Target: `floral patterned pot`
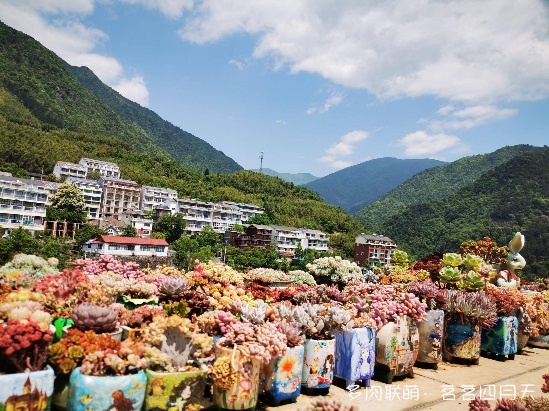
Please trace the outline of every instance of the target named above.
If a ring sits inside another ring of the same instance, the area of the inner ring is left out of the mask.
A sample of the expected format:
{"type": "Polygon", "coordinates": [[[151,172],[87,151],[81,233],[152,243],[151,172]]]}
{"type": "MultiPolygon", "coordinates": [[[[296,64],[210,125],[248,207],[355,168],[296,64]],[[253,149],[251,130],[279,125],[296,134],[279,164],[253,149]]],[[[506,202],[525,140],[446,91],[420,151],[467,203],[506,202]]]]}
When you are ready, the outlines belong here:
{"type": "Polygon", "coordinates": [[[214,403],[218,410],[255,410],[257,404],[259,387],[259,377],[261,365],[261,361],[254,357],[250,357],[243,355],[237,348],[229,348],[223,347],[218,343],[215,347],[216,365],[219,359],[226,362],[234,374],[234,380],[228,380],[227,384],[223,386],[214,382],[214,403]]]}
{"type": "Polygon", "coordinates": [[[508,355],[510,359],[514,359],[514,355],[517,351],[518,319],[514,316],[508,316],[504,317],[499,317],[494,327],[488,330],[482,330],[481,337],[481,352],[485,352],[500,355],[508,355]]]}
{"type": "Polygon", "coordinates": [[[427,321],[417,323],[419,334],[419,346],[417,362],[434,365],[438,364],[442,359],[442,344],[444,324],[444,310],[427,310],[427,321]]]}
{"type": "Polygon", "coordinates": [[[375,329],[370,327],[363,327],[344,332],[335,333],[336,349],[334,375],[339,378],[344,379],[347,387],[361,380],[364,386],[369,387],[371,378],[374,374],[375,358],[375,329]]]}
{"type": "Polygon", "coordinates": [[[5,410],[31,410],[42,411],[50,409],[51,401],[54,385],[54,370],[49,366],[44,370],[25,373],[8,374],[0,375],[0,409],[5,410]]]}
{"type": "Polygon", "coordinates": [[[271,360],[268,364],[264,364],[263,368],[264,384],[264,395],[266,402],[272,405],[278,405],[284,401],[296,401],[301,392],[301,382],[304,358],[304,345],[293,347],[288,347],[285,355],[280,358],[271,360]]]}
{"type": "Polygon", "coordinates": [[[328,394],[333,378],[335,358],[335,339],[325,340],[306,339],[305,344],[304,359],[301,385],[302,383],[301,392],[307,395],[324,395],[328,394]]]}
{"type": "Polygon", "coordinates": [[[541,335],[537,337],[530,337],[528,341],[528,345],[529,345],[542,348],[549,348],[549,335],[545,334],[547,335],[541,335]]]}
{"type": "Polygon", "coordinates": [[[387,383],[392,383],[392,377],[397,376],[406,375],[413,378],[413,365],[417,359],[419,347],[419,333],[418,328],[414,320],[408,316],[400,316],[396,322],[390,322],[384,325],[378,332],[376,336],[376,364],[375,377],[387,383]]]}
{"type": "Polygon", "coordinates": [[[147,382],[144,411],[148,411],[153,410],[166,411],[175,407],[179,410],[196,409],[201,409],[213,406],[212,400],[209,396],[205,396],[207,384],[206,377],[206,372],[201,370],[182,372],[159,372],[153,371],[146,369],[145,373],[147,377],[147,382]]]}
{"type": "Polygon", "coordinates": [[[67,406],[67,411],[89,411],[89,407],[95,410],[110,410],[115,409],[119,411],[141,411],[144,403],[147,379],[144,371],[140,371],[135,374],[116,376],[97,376],[85,375],[80,373],[80,366],[71,372],[69,384],[69,394],[67,406]]]}
{"type": "Polygon", "coordinates": [[[480,354],[481,332],[480,327],[466,322],[464,323],[457,319],[448,319],[445,323],[445,330],[443,346],[443,354],[446,360],[462,359],[469,360],[474,364],[478,364],[480,354]]]}

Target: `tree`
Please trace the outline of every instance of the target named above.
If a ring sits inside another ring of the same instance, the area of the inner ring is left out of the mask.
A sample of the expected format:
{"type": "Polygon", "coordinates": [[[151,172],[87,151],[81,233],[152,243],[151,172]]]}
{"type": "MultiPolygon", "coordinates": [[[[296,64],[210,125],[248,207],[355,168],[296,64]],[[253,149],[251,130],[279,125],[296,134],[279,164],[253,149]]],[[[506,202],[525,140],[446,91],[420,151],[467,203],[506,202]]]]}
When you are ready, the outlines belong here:
{"type": "Polygon", "coordinates": [[[178,213],[174,215],[167,214],[161,217],[153,224],[153,232],[160,232],[165,234],[166,241],[170,244],[179,239],[183,234],[185,230],[186,226],[186,222],[183,218],[182,214],[178,213]]]}
{"type": "Polygon", "coordinates": [[[86,178],[90,180],[98,180],[101,176],[100,172],[92,171],[87,173],[86,178]]]}
{"type": "Polygon", "coordinates": [[[210,247],[211,251],[216,254],[221,250],[222,244],[222,240],[220,234],[216,233],[212,227],[208,225],[203,227],[200,233],[195,236],[196,239],[200,248],[206,247],[210,247]]]}
{"type": "Polygon", "coordinates": [[[102,235],[107,235],[107,231],[103,230],[98,227],[88,224],[84,224],[76,231],[75,236],[75,240],[78,246],[81,247],[88,241],[91,239],[96,238],[102,235]]]}
{"type": "Polygon", "coordinates": [[[244,233],[244,226],[242,224],[236,223],[235,223],[232,229],[234,231],[240,233],[244,233]]]}
{"type": "Polygon", "coordinates": [[[137,237],[137,229],[133,226],[129,224],[127,225],[126,225],[123,231],[122,235],[126,237],[137,237]]]}
{"type": "Polygon", "coordinates": [[[33,254],[35,253],[39,243],[30,231],[22,228],[17,228],[12,230],[8,238],[0,239],[0,264],[3,264],[10,260],[14,255],[20,253],[29,254],[33,254]]]}
{"type": "Polygon", "coordinates": [[[87,212],[82,191],[73,183],[64,183],[60,185],[55,193],[51,198],[51,204],[46,211],[46,218],[50,221],[66,221],[72,223],[82,223],[85,221],[87,212]]]}
{"type": "Polygon", "coordinates": [[[71,248],[71,244],[64,240],[53,237],[45,237],[41,242],[38,254],[42,257],[46,259],[53,257],[57,258],[59,262],[58,267],[60,269],[64,269],[66,266],[69,259],[69,255],[71,248]]]}

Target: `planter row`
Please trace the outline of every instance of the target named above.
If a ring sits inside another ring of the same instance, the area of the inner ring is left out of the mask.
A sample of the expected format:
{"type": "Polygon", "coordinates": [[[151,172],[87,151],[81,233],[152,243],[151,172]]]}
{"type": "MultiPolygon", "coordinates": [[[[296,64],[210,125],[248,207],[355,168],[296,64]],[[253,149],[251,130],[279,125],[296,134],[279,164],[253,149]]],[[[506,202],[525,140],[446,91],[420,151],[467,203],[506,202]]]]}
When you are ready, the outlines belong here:
{"type": "MultiPolygon", "coordinates": [[[[358,384],[369,386],[375,370],[375,378],[390,384],[394,376],[413,376],[413,367],[416,361],[436,366],[444,356],[446,360],[463,359],[477,362],[481,351],[513,357],[519,348],[517,317],[500,317],[493,329],[481,333],[479,328],[453,320],[445,321],[443,311],[433,310],[428,313],[428,321],[417,324],[407,316],[382,327],[377,334],[373,328],[357,328],[345,333],[337,333],[334,340],[319,340],[307,339],[304,345],[288,349],[284,357],[264,364],[257,360],[241,356],[240,351],[216,345],[216,358],[227,358],[236,374],[235,380],[228,387],[214,387],[213,400],[209,396],[205,372],[163,373],[148,370],[125,376],[107,377],[85,376],[77,369],[71,374],[68,389],[64,391],[68,411],[89,411],[115,409],[119,411],[141,410],[170,411],[213,407],[230,410],[254,410],[260,393],[266,402],[273,405],[296,400],[301,393],[312,395],[326,395],[335,377],[348,387],[358,384]]],[[[52,368],[34,373],[0,376],[0,394],[7,393],[0,401],[9,410],[8,404],[24,402],[27,408],[40,411],[49,409],[53,391],[54,375],[52,368]]],[[[531,340],[532,345],[549,347],[549,338],[546,336],[531,340]]],[[[55,408],[63,408],[62,398],[55,408]]]]}

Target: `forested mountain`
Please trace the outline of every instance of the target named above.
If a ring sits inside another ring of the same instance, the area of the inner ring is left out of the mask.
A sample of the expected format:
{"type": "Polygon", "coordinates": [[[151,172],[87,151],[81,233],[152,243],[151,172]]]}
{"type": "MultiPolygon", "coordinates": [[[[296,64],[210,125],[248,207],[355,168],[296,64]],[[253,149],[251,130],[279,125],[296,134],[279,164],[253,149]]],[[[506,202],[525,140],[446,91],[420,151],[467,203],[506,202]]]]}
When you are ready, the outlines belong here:
{"type": "Polygon", "coordinates": [[[417,174],[354,215],[356,219],[362,223],[370,232],[383,232],[385,228],[385,221],[396,215],[406,207],[413,204],[442,199],[462,189],[475,181],[487,172],[514,157],[533,150],[540,150],[540,148],[527,145],[517,145],[509,147],[504,147],[492,153],[465,157],[438,167],[428,169],[417,174]]]}
{"type": "MultiPolygon", "coordinates": [[[[274,177],[278,177],[285,181],[298,185],[303,185],[319,178],[309,173],[281,173],[269,168],[263,168],[260,173],[274,177]]],[[[249,171],[259,172],[261,171],[258,169],[253,169],[249,171]]]]}
{"type": "Polygon", "coordinates": [[[444,164],[442,161],[430,159],[400,159],[387,157],[371,160],[352,166],[305,184],[306,187],[317,192],[326,202],[340,207],[351,214],[363,208],[421,171],[444,164]]]}
{"type": "MultiPolygon", "coordinates": [[[[231,159],[205,142],[183,131],[164,121],[150,111],[130,102],[103,84],[86,69],[74,69],[88,86],[96,91],[102,98],[106,98],[115,110],[88,91],[72,73],[70,66],[56,55],[26,34],[17,31],[0,22],[0,86],[14,96],[44,125],[50,125],[60,129],[106,137],[115,138],[130,145],[136,151],[168,159],[172,158],[189,169],[203,172],[206,168],[213,172],[231,172],[243,169],[231,159]]],[[[73,162],[80,159],[67,155],[63,160],[73,162]]],[[[46,158],[47,162],[56,161],[61,159],[46,158]]]]}
{"type": "Polygon", "coordinates": [[[418,258],[436,251],[445,252],[456,252],[461,242],[467,240],[477,240],[487,236],[492,238],[500,245],[506,245],[517,230],[525,235],[525,246],[521,253],[528,262],[523,274],[549,278],[549,147],[528,151],[521,155],[512,157],[481,176],[469,185],[440,200],[413,204],[396,213],[384,222],[383,233],[396,241],[398,245],[410,251],[418,258]]]}
{"type": "Polygon", "coordinates": [[[98,77],[87,67],[77,67],[69,66],[70,71],[86,88],[126,121],[137,125],[149,135],[157,145],[169,153],[174,159],[187,168],[197,171],[207,170],[219,173],[231,173],[243,169],[240,165],[220,151],[217,150],[208,143],[185,131],[165,120],[152,111],[124,97],[117,92],[100,81],[98,77]]]}

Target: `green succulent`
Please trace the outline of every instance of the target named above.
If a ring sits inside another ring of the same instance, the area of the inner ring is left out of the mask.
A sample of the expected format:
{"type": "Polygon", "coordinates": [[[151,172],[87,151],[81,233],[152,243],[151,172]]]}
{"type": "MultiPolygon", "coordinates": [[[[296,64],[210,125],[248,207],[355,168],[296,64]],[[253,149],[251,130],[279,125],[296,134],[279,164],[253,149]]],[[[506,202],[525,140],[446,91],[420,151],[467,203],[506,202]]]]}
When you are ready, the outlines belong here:
{"type": "Polygon", "coordinates": [[[457,253],[445,253],[441,261],[442,265],[446,267],[457,267],[463,263],[463,259],[461,255],[457,253]]]}
{"type": "Polygon", "coordinates": [[[439,275],[439,277],[442,282],[449,283],[456,283],[460,281],[461,279],[461,273],[457,267],[444,267],[440,270],[439,275]]]}
{"type": "Polygon", "coordinates": [[[463,263],[464,263],[466,267],[471,268],[476,270],[477,269],[481,267],[485,264],[484,260],[480,256],[472,254],[468,254],[464,256],[463,263]]]}
{"type": "Polygon", "coordinates": [[[473,291],[476,290],[482,290],[485,286],[485,280],[474,271],[475,270],[470,270],[465,276],[462,281],[459,285],[459,289],[460,288],[473,291]]]}

